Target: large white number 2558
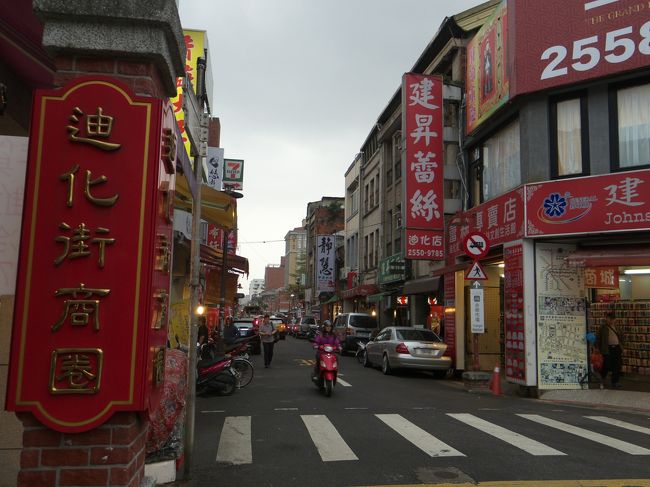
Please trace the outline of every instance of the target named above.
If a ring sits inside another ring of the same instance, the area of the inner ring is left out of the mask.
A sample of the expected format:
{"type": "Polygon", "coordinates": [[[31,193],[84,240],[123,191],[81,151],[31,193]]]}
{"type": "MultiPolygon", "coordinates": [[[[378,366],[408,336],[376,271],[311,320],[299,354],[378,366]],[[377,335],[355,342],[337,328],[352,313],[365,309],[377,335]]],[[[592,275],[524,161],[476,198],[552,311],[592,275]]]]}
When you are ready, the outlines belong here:
{"type": "MultiPolygon", "coordinates": [[[[636,48],[635,41],[626,36],[633,33],[633,28],[629,26],[606,33],[604,50],[606,54],[603,58],[608,62],[614,64],[626,61],[634,55],[636,48]]],[[[587,71],[596,67],[601,59],[601,54],[597,46],[599,36],[592,36],[587,38],[577,40],[573,42],[572,61],[576,61],[570,65],[576,71],[587,71]]],[[[541,55],[541,60],[550,60],[540,76],[541,80],[568,75],[568,67],[561,65],[568,55],[567,47],[560,45],[548,47],[541,55]]],[[[639,31],[641,38],[638,48],[640,53],[646,55],[650,54],[650,20],[642,26],[639,31]]]]}

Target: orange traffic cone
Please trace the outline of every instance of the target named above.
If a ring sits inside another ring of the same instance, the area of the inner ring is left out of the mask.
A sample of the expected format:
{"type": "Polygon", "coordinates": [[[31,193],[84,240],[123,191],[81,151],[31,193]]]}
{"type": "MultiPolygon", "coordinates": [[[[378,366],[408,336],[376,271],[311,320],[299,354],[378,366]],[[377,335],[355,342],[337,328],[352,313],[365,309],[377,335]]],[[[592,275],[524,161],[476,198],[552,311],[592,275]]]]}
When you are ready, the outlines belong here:
{"type": "Polygon", "coordinates": [[[492,376],[490,380],[490,389],[494,395],[501,395],[502,393],[501,389],[500,366],[500,362],[501,361],[497,360],[493,372],[492,376]]]}

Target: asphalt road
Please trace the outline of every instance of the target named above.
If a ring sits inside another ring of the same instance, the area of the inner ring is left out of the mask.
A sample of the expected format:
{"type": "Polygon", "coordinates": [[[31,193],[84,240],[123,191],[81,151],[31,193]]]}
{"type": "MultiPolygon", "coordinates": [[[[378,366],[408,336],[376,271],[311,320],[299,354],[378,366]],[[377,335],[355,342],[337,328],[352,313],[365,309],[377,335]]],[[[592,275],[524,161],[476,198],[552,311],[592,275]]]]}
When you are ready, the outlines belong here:
{"type": "MultiPolygon", "coordinates": [[[[386,377],[377,369],[366,369],[352,357],[341,357],[339,361],[342,380],[328,399],[308,379],[314,354],[309,342],[289,337],[276,345],[272,368],[264,369],[261,356],[254,356],[255,376],[251,385],[229,397],[197,398],[195,441],[191,486],[352,486],[463,483],[492,483],[500,481],[531,480],[530,485],[545,485],[545,481],[571,479],[601,479],[596,485],[624,485],[610,479],[650,479],[650,417],[634,413],[551,404],[532,399],[465,392],[459,383],[449,379],[439,380],[422,373],[399,373],[386,377]]],[[[650,481],[633,483],[629,485],[650,485],[650,481]]]]}

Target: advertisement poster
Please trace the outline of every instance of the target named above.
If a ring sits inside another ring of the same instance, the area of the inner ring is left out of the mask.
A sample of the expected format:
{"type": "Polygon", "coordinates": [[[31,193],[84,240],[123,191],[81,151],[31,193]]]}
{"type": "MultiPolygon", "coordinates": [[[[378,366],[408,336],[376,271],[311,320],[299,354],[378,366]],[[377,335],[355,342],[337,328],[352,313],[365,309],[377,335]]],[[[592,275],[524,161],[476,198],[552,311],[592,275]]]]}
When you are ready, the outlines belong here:
{"type": "Polygon", "coordinates": [[[584,277],[582,269],[568,266],[564,259],[576,247],[569,245],[541,243],[536,245],[535,263],[537,291],[537,328],[539,389],[580,389],[579,379],[587,372],[586,333],[586,315],[584,277]]]}
{"type": "Polygon", "coordinates": [[[648,23],[650,7],[647,2],[635,0],[545,0],[541,1],[510,1],[508,15],[510,37],[514,42],[510,57],[516,60],[517,68],[511,79],[511,96],[604,77],[648,66],[650,27],[648,23]]]}
{"type": "Polygon", "coordinates": [[[507,381],[518,384],[526,385],[526,344],[524,312],[524,280],[523,247],[522,243],[504,247],[504,286],[503,290],[504,296],[504,325],[506,337],[505,352],[505,370],[507,381]]]}
{"type": "Polygon", "coordinates": [[[318,235],[316,241],[317,249],[316,267],[315,271],[317,286],[317,294],[324,292],[333,292],[335,289],[335,235],[318,235]]]}
{"type": "Polygon", "coordinates": [[[411,73],[405,73],[402,80],[402,119],[405,135],[403,172],[405,181],[404,200],[406,231],[405,259],[444,260],[443,205],[444,201],[443,188],[443,144],[442,135],[443,125],[442,92],[443,84],[441,76],[428,76],[411,73]]]}
{"type": "Polygon", "coordinates": [[[222,181],[224,169],[224,149],[217,147],[208,147],[206,160],[207,162],[207,179],[206,184],[216,190],[222,190],[222,181]]]}
{"type": "Polygon", "coordinates": [[[479,32],[469,43],[467,49],[467,64],[466,68],[467,84],[466,128],[469,134],[475,129],[488,117],[509,100],[508,52],[507,25],[507,2],[503,1],[489,21],[485,23],[479,32]]]}

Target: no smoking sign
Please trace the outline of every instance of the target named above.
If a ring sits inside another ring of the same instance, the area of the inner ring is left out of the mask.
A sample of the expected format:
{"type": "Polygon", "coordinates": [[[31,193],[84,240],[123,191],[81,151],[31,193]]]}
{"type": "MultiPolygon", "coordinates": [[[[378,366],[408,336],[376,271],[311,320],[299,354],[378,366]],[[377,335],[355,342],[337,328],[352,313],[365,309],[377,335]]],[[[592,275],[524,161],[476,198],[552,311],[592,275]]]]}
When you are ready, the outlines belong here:
{"type": "Polygon", "coordinates": [[[463,249],[466,254],[474,259],[479,259],[483,257],[488,253],[489,249],[489,244],[487,238],[483,233],[479,232],[472,232],[465,237],[463,241],[463,249]]]}

